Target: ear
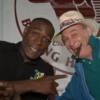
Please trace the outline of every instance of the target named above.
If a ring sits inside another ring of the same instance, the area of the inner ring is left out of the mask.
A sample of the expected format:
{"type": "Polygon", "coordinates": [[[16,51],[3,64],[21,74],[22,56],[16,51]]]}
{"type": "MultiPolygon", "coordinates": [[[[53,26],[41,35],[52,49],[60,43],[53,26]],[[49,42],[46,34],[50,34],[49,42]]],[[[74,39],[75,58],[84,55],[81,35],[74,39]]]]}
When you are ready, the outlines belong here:
{"type": "Polygon", "coordinates": [[[25,27],[22,35],[23,35],[24,38],[25,34],[27,34],[28,32],[28,27],[25,27]]]}

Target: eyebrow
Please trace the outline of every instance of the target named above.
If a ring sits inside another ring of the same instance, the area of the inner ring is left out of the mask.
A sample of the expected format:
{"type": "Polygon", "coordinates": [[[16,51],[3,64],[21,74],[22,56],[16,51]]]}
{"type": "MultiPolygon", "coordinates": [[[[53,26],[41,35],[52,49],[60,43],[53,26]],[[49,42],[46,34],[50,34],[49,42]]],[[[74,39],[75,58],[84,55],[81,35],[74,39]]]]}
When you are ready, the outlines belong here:
{"type": "Polygon", "coordinates": [[[73,32],[77,30],[75,29],[74,29],[69,32],[73,32]]]}

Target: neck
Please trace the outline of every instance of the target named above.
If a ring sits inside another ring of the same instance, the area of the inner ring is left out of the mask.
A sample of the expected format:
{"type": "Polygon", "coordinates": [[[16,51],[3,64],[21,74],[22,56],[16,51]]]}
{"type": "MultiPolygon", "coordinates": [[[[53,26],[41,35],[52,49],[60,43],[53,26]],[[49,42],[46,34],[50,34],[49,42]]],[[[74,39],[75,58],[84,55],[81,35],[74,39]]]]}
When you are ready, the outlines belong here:
{"type": "Polygon", "coordinates": [[[26,62],[30,62],[30,61],[27,57],[22,46],[22,44],[19,48],[20,53],[25,63],[26,62]]]}

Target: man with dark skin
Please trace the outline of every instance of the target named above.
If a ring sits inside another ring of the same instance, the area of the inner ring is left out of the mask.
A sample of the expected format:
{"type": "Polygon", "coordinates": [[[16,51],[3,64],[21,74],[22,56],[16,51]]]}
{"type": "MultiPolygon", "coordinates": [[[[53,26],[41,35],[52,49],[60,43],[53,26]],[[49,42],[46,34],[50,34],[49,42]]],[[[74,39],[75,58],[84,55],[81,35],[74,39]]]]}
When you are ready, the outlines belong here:
{"type": "Polygon", "coordinates": [[[54,73],[52,66],[51,66],[42,60],[40,57],[47,49],[53,37],[55,30],[54,32],[54,28],[50,21],[46,20],[48,19],[41,18],[37,18],[33,20],[32,20],[29,26],[24,28],[23,37],[22,41],[16,44],[2,41],[0,43],[0,94],[1,100],[2,98],[6,98],[4,100],[5,100],[9,98],[9,100],[13,100],[14,95],[16,94],[21,95],[21,100],[48,100],[46,99],[51,96],[48,95],[56,95],[57,93],[56,88],[58,84],[53,80],[58,79],[63,77],[65,76],[51,76],[55,74],[54,73]]]}

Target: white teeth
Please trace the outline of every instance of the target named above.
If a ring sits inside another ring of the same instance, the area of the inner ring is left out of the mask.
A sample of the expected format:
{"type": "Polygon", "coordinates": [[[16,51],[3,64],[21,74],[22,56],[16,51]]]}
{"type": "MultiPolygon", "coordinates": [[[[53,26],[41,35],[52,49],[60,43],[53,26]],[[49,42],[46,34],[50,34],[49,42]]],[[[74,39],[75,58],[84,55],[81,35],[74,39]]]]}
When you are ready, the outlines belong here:
{"type": "Polygon", "coordinates": [[[32,47],[31,46],[32,51],[37,52],[37,49],[36,49],[32,47]]]}
{"type": "Polygon", "coordinates": [[[75,43],[75,48],[78,48],[80,45],[80,43],[75,43]]]}
{"type": "Polygon", "coordinates": [[[79,43],[77,43],[76,42],[75,47],[77,47],[81,44],[79,43]]]}

